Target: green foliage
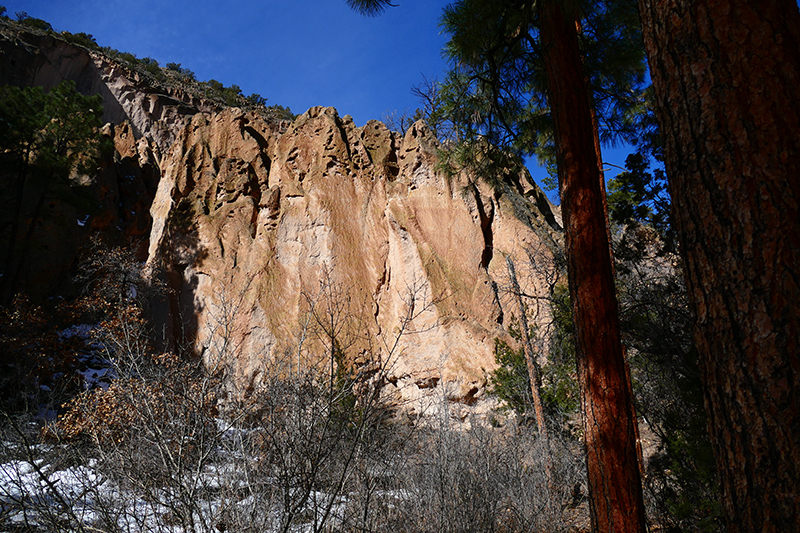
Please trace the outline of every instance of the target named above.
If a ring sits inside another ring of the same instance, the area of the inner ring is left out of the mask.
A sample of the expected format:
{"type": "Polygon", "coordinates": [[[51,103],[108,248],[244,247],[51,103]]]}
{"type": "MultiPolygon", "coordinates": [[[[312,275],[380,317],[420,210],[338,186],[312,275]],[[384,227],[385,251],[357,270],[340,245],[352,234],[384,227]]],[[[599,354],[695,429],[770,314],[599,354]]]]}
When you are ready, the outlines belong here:
{"type": "Polygon", "coordinates": [[[643,98],[640,102],[638,108],[633,110],[633,116],[635,123],[636,135],[633,139],[633,143],[638,147],[640,152],[654,159],[660,163],[664,163],[664,141],[655,115],[654,92],[652,85],[645,89],[643,93],[643,98]]]}
{"type": "Polygon", "coordinates": [[[0,17],[5,18],[7,18],[7,8],[4,6],[0,6],[0,17]]]}
{"type": "Polygon", "coordinates": [[[691,338],[692,324],[682,273],[676,266],[680,263],[678,255],[661,250],[658,234],[646,224],[646,219],[634,229],[629,227],[615,241],[622,334],[627,349],[637,410],[658,438],[659,448],[647,464],[646,489],[662,524],[667,531],[722,531],[722,512],[716,469],[709,437],[706,431],[706,417],[703,400],[703,388],[697,363],[697,354],[691,338]],[[640,251],[633,255],[623,251],[633,241],[640,251]]]}
{"type": "Polygon", "coordinates": [[[220,82],[214,79],[209,80],[204,83],[209,87],[209,89],[213,91],[220,92],[220,93],[225,90],[225,86],[220,82]]]}
{"type": "MultiPolygon", "coordinates": [[[[640,151],[628,156],[626,160],[626,171],[619,174],[608,182],[608,205],[610,222],[634,229],[646,226],[656,231],[665,251],[675,251],[676,236],[671,221],[671,202],[667,189],[667,181],[663,169],[657,168],[650,172],[650,163],[646,155],[640,151]]],[[[622,253],[630,253],[630,249],[624,249],[622,253]]]]}
{"type": "Polygon", "coordinates": [[[580,406],[579,395],[575,363],[574,323],[568,288],[565,284],[558,284],[553,287],[550,305],[553,322],[550,340],[550,352],[546,363],[542,369],[542,400],[550,416],[564,422],[567,417],[577,412],[580,406]]]}
{"type": "Polygon", "coordinates": [[[659,439],[659,449],[647,466],[646,488],[654,500],[663,523],[669,526],[669,531],[722,531],[722,511],[715,463],[709,438],[706,431],[706,416],[703,404],[702,385],[697,365],[697,355],[690,338],[690,317],[687,308],[672,308],[675,302],[666,295],[663,300],[646,303],[641,299],[653,297],[664,290],[663,286],[643,290],[637,299],[638,304],[624,300],[623,324],[626,344],[629,348],[634,390],[639,413],[643,415],[659,439]]]}
{"type": "Polygon", "coordinates": [[[102,46],[104,47],[100,47],[100,52],[108,58],[113,60],[114,59],[118,58],[120,53],[119,50],[106,46],[102,46]]]}
{"type": "Polygon", "coordinates": [[[490,375],[491,393],[504,402],[506,409],[512,409],[519,415],[523,416],[533,414],[533,404],[531,395],[530,380],[525,359],[523,348],[513,349],[505,341],[495,338],[495,361],[500,366],[490,375]]]}
{"type": "Polygon", "coordinates": [[[164,76],[157,60],[149,57],[145,57],[140,60],[140,65],[144,68],[146,72],[155,77],[156,79],[163,80],[164,76]]]}
{"type": "MultiPolygon", "coordinates": [[[[536,4],[519,0],[496,2],[489,0],[461,0],[446,6],[441,25],[450,38],[445,50],[453,65],[447,77],[438,88],[437,108],[452,122],[458,143],[474,146],[454,154],[453,164],[477,168],[484,174],[508,167],[510,154],[518,156],[517,161],[534,154],[543,162],[554,164],[553,134],[547,99],[536,4]],[[487,146],[499,147],[487,152],[487,146]]],[[[635,132],[634,111],[640,108],[645,67],[635,2],[578,0],[575,4],[581,14],[581,50],[597,116],[599,133],[603,142],[613,143],[620,139],[633,140],[635,132]]]]}
{"type": "Polygon", "coordinates": [[[183,78],[189,81],[196,81],[196,74],[191,70],[187,68],[180,68],[179,72],[183,78]]]}
{"type": "Polygon", "coordinates": [[[654,244],[658,254],[677,253],[677,236],[672,223],[671,200],[667,188],[667,181],[663,166],[663,140],[653,112],[652,91],[649,87],[640,108],[636,113],[636,126],[639,132],[636,142],[638,150],[626,159],[626,170],[608,182],[608,205],[610,222],[623,230],[615,251],[622,269],[642,260],[647,253],[646,247],[654,244]],[[654,160],[658,166],[651,171],[650,166],[654,160]],[[648,235],[654,233],[654,238],[648,235]]]}
{"type": "MultiPolygon", "coordinates": [[[[655,500],[664,523],[668,524],[667,531],[723,532],[724,511],[721,505],[717,472],[713,452],[706,434],[705,415],[694,410],[687,415],[674,409],[663,422],[660,435],[662,440],[661,448],[648,464],[648,477],[646,483],[655,500]]],[[[689,392],[681,386],[683,393],[689,392]]]]}
{"type": "Polygon", "coordinates": [[[277,121],[293,121],[296,117],[289,108],[281,105],[274,105],[266,107],[266,116],[268,120],[277,121]]]}
{"type": "Polygon", "coordinates": [[[52,26],[44,20],[32,17],[24,11],[20,11],[15,13],[18,22],[25,26],[36,29],[46,31],[53,31],[52,26]]]}
{"type": "Polygon", "coordinates": [[[91,50],[100,50],[95,38],[90,34],[82,32],[75,34],[65,31],[61,33],[61,37],[66,41],[70,43],[85,47],[91,50]]]}
{"type": "Polygon", "coordinates": [[[135,54],[130,53],[126,52],[119,52],[116,58],[128,63],[133,66],[138,63],[138,59],[135,54]]]}
{"type": "MultiPolygon", "coordinates": [[[[553,327],[549,337],[551,349],[546,362],[540,369],[542,382],[541,391],[543,405],[546,415],[560,425],[579,409],[579,394],[575,371],[574,346],[572,339],[572,311],[560,309],[568,302],[568,292],[561,286],[556,286],[551,308],[554,318],[553,327]]],[[[533,404],[529,374],[523,347],[515,349],[501,339],[495,339],[495,360],[499,367],[489,375],[490,393],[504,402],[506,409],[512,409],[519,415],[525,418],[533,418],[533,404]]],[[[522,337],[517,321],[513,317],[509,327],[509,335],[519,343],[522,337]]],[[[533,339],[536,335],[536,331],[532,330],[529,334],[533,339]]]]}
{"type": "Polygon", "coordinates": [[[13,211],[8,216],[10,230],[5,245],[2,277],[0,281],[0,293],[7,302],[16,290],[17,281],[36,225],[42,215],[42,207],[45,197],[67,197],[70,203],[88,208],[88,201],[77,191],[81,190],[76,174],[90,174],[96,171],[104,145],[99,133],[103,111],[101,96],[84,96],[77,92],[74,82],[66,80],[46,93],[39,87],[22,87],[0,86],[0,150],[12,162],[9,167],[8,196],[15,199],[13,211]],[[34,209],[23,216],[22,207],[25,196],[36,199],[34,209]]]}
{"type": "Polygon", "coordinates": [[[187,68],[182,67],[180,63],[170,62],[165,65],[168,70],[176,73],[182,78],[189,81],[196,81],[196,76],[194,72],[187,68]]]}
{"type": "Polygon", "coordinates": [[[358,418],[358,399],[354,391],[354,386],[357,382],[357,378],[352,367],[347,360],[347,355],[336,338],[331,340],[334,346],[332,352],[333,374],[328,392],[331,415],[334,420],[341,424],[350,425],[358,418]]]}
{"type": "MultiPolygon", "coordinates": [[[[626,322],[640,321],[627,339],[632,346],[631,364],[638,411],[645,416],[651,428],[659,438],[659,449],[647,466],[646,488],[654,500],[663,523],[669,526],[667,531],[722,531],[722,511],[717,473],[710,441],[706,428],[706,414],[703,406],[702,387],[696,363],[696,352],[691,347],[684,351],[676,347],[676,340],[665,337],[674,331],[657,331],[659,316],[651,310],[652,316],[626,316],[626,322]],[[647,341],[631,342],[630,335],[641,334],[649,328],[647,341]]],[[[677,333],[677,339],[686,342],[688,329],[677,333]]]]}
{"type": "MultiPolygon", "coordinates": [[[[230,107],[241,107],[248,104],[255,105],[243,95],[240,87],[234,84],[228,87],[213,78],[203,83],[206,89],[206,97],[220,101],[224,105],[230,107]]],[[[253,94],[248,98],[253,98],[254,103],[260,100],[267,101],[257,94],[253,94]]]]}
{"type": "Polygon", "coordinates": [[[345,0],[346,4],[353,9],[366,16],[376,16],[383,12],[388,7],[394,7],[390,0],[345,0]]]}
{"type": "Polygon", "coordinates": [[[53,30],[52,26],[44,20],[30,17],[20,21],[23,25],[31,27],[37,29],[49,32],[53,30]]]}
{"type": "Polygon", "coordinates": [[[231,85],[233,86],[228,87],[223,90],[223,98],[226,105],[233,107],[240,105],[242,100],[244,99],[240,87],[236,85],[231,85]]]}
{"type": "Polygon", "coordinates": [[[64,81],[46,94],[40,87],[19,88],[12,86],[0,86],[0,144],[0,148],[15,154],[20,163],[26,165],[32,161],[39,170],[48,174],[57,173],[66,179],[73,168],[85,169],[94,163],[100,146],[97,130],[101,126],[102,100],[100,96],[84,96],[76,91],[74,82],[64,81]]]}
{"type": "Polygon", "coordinates": [[[38,133],[44,125],[43,120],[44,102],[45,98],[43,90],[39,87],[22,89],[14,86],[7,85],[0,87],[0,148],[14,154],[17,162],[27,164],[32,150],[35,148],[38,133]]]}
{"type": "Polygon", "coordinates": [[[265,106],[268,99],[264,97],[257,93],[253,93],[245,98],[248,105],[256,107],[259,106],[265,106]]]}
{"type": "Polygon", "coordinates": [[[101,95],[85,96],[77,92],[74,82],[65,81],[52,89],[46,96],[43,117],[46,123],[40,131],[40,141],[37,161],[50,165],[53,171],[66,178],[73,169],[88,173],[96,167],[100,146],[98,130],[102,125],[101,119],[103,112],[101,95]]]}
{"type": "Polygon", "coordinates": [[[126,52],[122,52],[106,47],[99,49],[109,58],[126,63],[131,68],[141,73],[152,77],[159,81],[165,81],[166,77],[163,72],[157,60],[150,57],[139,58],[134,54],[126,52]]]}

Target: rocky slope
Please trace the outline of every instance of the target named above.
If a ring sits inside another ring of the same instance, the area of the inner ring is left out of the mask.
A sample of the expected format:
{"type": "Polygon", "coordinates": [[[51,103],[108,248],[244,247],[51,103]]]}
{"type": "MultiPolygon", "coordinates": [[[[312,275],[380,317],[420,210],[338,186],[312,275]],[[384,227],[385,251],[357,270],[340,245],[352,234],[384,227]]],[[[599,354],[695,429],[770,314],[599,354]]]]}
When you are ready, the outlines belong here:
{"type": "Polygon", "coordinates": [[[196,113],[210,113],[221,108],[218,104],[201,98],[182,87],[159,84],[156,80],[120,61],[109,60],[103,53],[65,42],[56,34],[32,30],[21,30],[19,25],[6,21],[0,23],[0,83],[24,86],[42,86],[47,90],[65,80],[73,80],[81,94],[102,94],[105,122],[117,125],[127,122],[137,140],[145,137],[158,161],[167,151],[189,119],[196,113]]]}
{"type": "MultiPolygon", "coordinates": [[[[268,366],[288,353],[304,353],[304,362],[322,356],[327,322],[337,328],[337,339],[350,363],[361,369],[388,362],[389,394],[412,416],[444,398],[465,406],[483,403],[487,372],[494,367],[494,338],[505,336],[511,315],[519,313],[508,291],[506,256],[528,265],[530,252],[546,263],[560,235],[559,215],[526,174],[510,176],[494,190],[463,175],[449,177],[438,171],[437,141],[420,121],[401,136],[374,120],[360,127],[331,108],[313,108],[283,128],[236,108],[218,110],[177,91],[157,93],[129,71],[100,55],[44,35],[23,37],[3,29],[0,40],[3,82],[54,85],[62,79],[75,79],[81,91],[104,95],[108,134],[115,143],[114,159],[96,180],[103,208],[91,216],[86,228],[136,235],[145,241],[147,269],[154,275],[163,275],[171,287],[171,301],[160,310],[160,321],[169,342],[187,342],[208,360],[223,347],[238,383],[254,385],[268,366]],[[314,313],[325,320],[308,320],[314,313]],[[296,349],[302,338],[305,350],[296,349]]],[[[531,294],[544,292],[546,279],[534,269],[518,268],[522,290],[531,294]]]]}

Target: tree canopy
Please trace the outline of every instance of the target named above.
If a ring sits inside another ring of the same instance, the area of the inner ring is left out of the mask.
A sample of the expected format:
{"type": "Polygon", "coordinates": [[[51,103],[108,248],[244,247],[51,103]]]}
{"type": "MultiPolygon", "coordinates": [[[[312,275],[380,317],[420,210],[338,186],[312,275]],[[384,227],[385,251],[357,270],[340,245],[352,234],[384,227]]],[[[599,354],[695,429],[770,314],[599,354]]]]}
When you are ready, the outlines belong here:
{"type": "Polygon", "coordinates": [[[6,197],[12,199],[13,204],[6,207],[8,216],[3,232],[6,244],[0,290],[0,297],[7,299],[12,296],[22,263],[22,258],[33,228],[41,212],[41,205],[46,194],[57,183],[72,187],[72,173],[89,173],[96,168],[102,145],[99,129],[103,112],[101,96],[84,96],[77,91],[73,81],[65,81],[47,92],[40,87],[0,86],[0,151],[7,160],[11,172],[5,185],[9,189],[6,197]],[[39,195],[30,212],[23,213],[25,196],[39,195]],[[23,225],[23,218],[29,221],[23,225]]]}
{"type": "MultiPolygon", "coordinates": [[[[515,0],[496,2],[481,0],[461,0],[446,7],[442,17],[442,28],[450,37],[445,51],[453,66],[439,88],[441,107],[439,113],[448,117],[456,127],[460,161],[470,163],[485,156],[485,145],[501,148],[503,154],[522,156],[535,155],[555,171],[555,158],[551,109],[548,97],[538,11],[533,4],[515,0]]],[[[580,23],[580,51],[600,140],[606,143],[635,139],[635,119],[642,106],[645,68],[636,9],[630,2],[596,1],[573,2],[580,23]]]]}

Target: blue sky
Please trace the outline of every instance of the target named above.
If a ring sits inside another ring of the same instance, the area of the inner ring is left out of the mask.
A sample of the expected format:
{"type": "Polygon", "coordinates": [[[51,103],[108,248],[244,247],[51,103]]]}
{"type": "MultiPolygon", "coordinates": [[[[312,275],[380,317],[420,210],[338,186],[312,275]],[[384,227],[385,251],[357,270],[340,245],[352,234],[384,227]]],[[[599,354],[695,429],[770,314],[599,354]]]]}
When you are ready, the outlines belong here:
{"type": "Polygon", "coordinates": [[[57,30],[91,33],[100,45],[158,60],[162,66],[173,61],[194,71],[200,80],[216,79],[227,85],[237,84],[246,95],[255,92],[267,98],[269,104],[282,104],[298,114],[315,105],[335,106],[342,115],[351,114],[359,126],[389,111],[417,108],[418,103],[410,89],[425,76],[436,77],[447,67],[441,51],[446,39],[439,32],[438,22],[445,0],[409,0],[375,18],[364,17],[350,10],[343,0],[192,0],[26,0],[18,1],[0,0],[12,17],[18,11],[46,20],[57,30]]]}
{"type": "MultiPolygon", "coordinates": [[[[18,10],[47,21],[58,31],[91,33],[100,45],[155,59],[162,65],[172,61],[192,70],[200,80],[216,79],[227,86],[237,84],[245,94],[258,93],[267,98],[267,103],[284,105],[299,114],[316,105],[334,106],[343,115],[350,114],[359,126],[393,111],[413,110],[420,105],[410,89],[426,78],[440,77],[448,65],[441,52],[446,41],[438,25],[441,10],[451,0],[396,0],[396,7],[375,18],[364,17],[350,10],[343,0],[137,0],[0,0],[12,18],[18,10]]],[[[604,150],[604,160],[622,166],[629,150],[604,150]]],[[[536,179],[545,171],[534,163],[529,166],[536,179]]]]}

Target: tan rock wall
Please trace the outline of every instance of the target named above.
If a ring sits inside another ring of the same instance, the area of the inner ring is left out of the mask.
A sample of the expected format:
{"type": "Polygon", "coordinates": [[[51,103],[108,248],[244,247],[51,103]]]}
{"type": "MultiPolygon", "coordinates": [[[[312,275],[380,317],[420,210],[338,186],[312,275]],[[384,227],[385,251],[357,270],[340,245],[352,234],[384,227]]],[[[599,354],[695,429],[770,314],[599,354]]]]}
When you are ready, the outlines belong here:
{"type": "MultiPolygon", "coordinates": [[[[503,328],[516,309],[505,293],[505,254],[527,261],[523,246],[545,250],[557,233],[535,215],[538,211],[514,186],[497,191],[437,172],[437,143],[422,123],[415,124],[402,139],[377,121],[359,128],[331,108],[312,108],[281,134],[253,116],[232,108],[214,116],[196,115],[164,159],[162,179],[151,210],[153,220],[149,256],[151,266],[163,262],[182,301],[176,308],[197,319],[180,327],[194,334],[195,349],[209,356],[220,343],[219,321],[227,321],[234,346],[236,374],[247,383],[265,363],[295,348],[312,305],[318,312],[335,304],[343,317],[342,339],[347,338],[348,356],[358,364],[391,358],[388,393],[409,402],[408,409],[418,412],[437,397],[471,405],[485,393],[487,371],[494,369],[494,337],[505,335],[503,328]],[[520,218],[515,210],[526,209],[531,215],[520,218]]],[[[521,282],[532,293],[543,282],[528,276],[521,282]]],[[[323,342],[307,334],[306,348],[319,351],[323,342]]]]}
{"type": "MultiPolygon", "coordinates": [[[[65,271],[90,230],[102,232],[111,243],[140,238],[145,244],[149,272],[164,276],[172,290],[161,312],[160,332],[168,345],[187,343],[208,360],[223,349],[239,384],[254,384],[267,363],[291,354],[291,364],[325,358],[324,328],[308,319],[310,311],[333,317],[338,339],[350,362],[362,366],[389,361],[387,396],[400,401],[409,414],[433,413],[442,399],[471,406],[484,405],[487,372],[494,368],[494,338],[504,336],[517,304],[508,294],[506,255],[515,259],[523,290],[530,295],[546,293],[546,278],[532,266],[529,257],[546,266],[560,236],[559,215],[526,175],[510,176],[494,190],[465,176],[448,177],[438,171],[437,141],[421,122],[401,137],[375,120],[360,127],[331,108],[312,108],[284,129],[233,108],[219,112],[175,87],[153,88],[138,74],[102,56],[46,35],[20,34],[0,24],[0,76],[4,82],[52,87],[64,79],[74,79],[82,92],[102,95],[115,153],[94,182],[98,208],[89,218],[64,205],[64,232],[52,234],[64,249],[40,262],[40,270],[53,278],[65,271]]],[[[540,318],[543,327],[547,320],[546,306],[540,318]]]]}

